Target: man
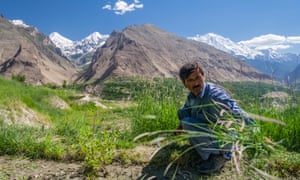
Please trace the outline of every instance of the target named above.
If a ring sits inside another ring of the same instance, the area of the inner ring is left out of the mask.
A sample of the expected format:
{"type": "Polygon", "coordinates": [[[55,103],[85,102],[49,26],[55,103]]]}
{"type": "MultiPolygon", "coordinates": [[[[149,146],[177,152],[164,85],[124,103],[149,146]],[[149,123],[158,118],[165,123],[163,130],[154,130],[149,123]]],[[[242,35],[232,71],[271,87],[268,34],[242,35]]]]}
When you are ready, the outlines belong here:
{"type": "MultiPolygon", "coordinates": [[[[179,75],[184,85],[190,91],[185,103],[178,111],[178,116],[180,120],[179,130],[180,129],[191,131],[196,131],[202,133],[202,135],[190,137],[190,143],[195,146],[196,149],[202,160],[201,164],[198,167],[198,171],[205,174],[217,172],[224,166],[225,162],[231,159],[231,145],[221,146],[220,143],[214,134],[210,124],[219,124],[220,120],[222,120],[222,111],[226,111],[235,116],[246,117],[246,113],[242,109],[237,106],[236,102],[232,100],[225,90],[218,86],[212,83],[205,82],[204,70],[196,63],[187,63],[181,67],[179,75]]],[[[246,124],[251,122],[248,119],[246,124]]]]}

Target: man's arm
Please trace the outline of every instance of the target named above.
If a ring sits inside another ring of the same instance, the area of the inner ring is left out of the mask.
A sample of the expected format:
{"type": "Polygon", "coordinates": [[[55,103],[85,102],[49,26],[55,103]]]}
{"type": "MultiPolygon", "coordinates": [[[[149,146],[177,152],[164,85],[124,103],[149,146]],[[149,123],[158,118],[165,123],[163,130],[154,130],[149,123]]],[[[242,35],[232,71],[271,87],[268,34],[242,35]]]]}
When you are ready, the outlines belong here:
{"type": "Polygon", "coordinates": [[[231,98],[226,91],[221,88],[217,88],[213,91],[212,96],[214,98],[212,98],[215,103],[218,106],[226,111],[231,113],[232,115],[238,119],[245,121],[246,125],[256,124],[253,118],[249,117],[247,113],[241,108],[237,105],[236,101],[232,99],[231,98]]]}

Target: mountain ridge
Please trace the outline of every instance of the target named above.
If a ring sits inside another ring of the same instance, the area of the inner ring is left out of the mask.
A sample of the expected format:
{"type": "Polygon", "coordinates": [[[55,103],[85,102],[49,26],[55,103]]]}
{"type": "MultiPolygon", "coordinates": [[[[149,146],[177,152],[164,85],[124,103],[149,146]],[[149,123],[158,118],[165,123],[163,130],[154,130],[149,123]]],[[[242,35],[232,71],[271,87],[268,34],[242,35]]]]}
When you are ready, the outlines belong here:
{"type": "Polygon", "coordinates": [[[25,82],[38,85],[50,83],[60,85],[65,82],[68,83],[74,79],[76,75],[76,70],[73,64],[67,59],[58,55],[56,47],[49,38],[49,37],[39,32],[38,29],[32,26],[25,26],[21,23],[17,25],[14,24],[3,17],[0,17],[0,27],[1,31],[0,38],[0,73],[2,76],[10,78],[15,75],[20,75],[25,77],[25,82]]]}
{"type": "MultiPolygon", "coordinates": [[[[256,49],[256,47],[250,47],[247,45],[250,40],[237,42],[234,42],[228,38],[212,33],[209,33],[205,35],[197,35],[193,37],[187,37],[187,39],[195,40],[196,41],[206,43],[218,49],[228,53],[238,58],[245,60],[249,64],[260,71],[263,72],[276,79],[279,80],[285,79],[286,75],[293,71],[295,67],[299,64],[300,55],[292,53],[286,53],[282,54],[273,49],[256,49]]],[[[77,61],[75,60],[79,67],[82,63],[89,64],[92,58],[92,54],[86,59],[84,55],[80,55],[83,60],[77,61]]],[[[90,48],[101,47],[109,36],[110,35],[103,35],[102,44],[96,45],[90,48]]],[[[275,38],[278,36],[269,34],[260,37],[269,38],[275,38]]],[[[78,58],[75,54],[79,54],[70,51],[68,57],[73,54],[74,59],[78,58]]],[[[90,35],[80,40],[82,41],[90,36],[90,35]]],[[[62,49],[65,49],[60,45],[56,45],[62,49]]],[[[84,45],[80,46],[85,49],[87,48],[84,45]]],[[[90,49],[89,51],[94,52],[97,50],[92,50],[90,49]]]]}
{"type": "MultiPolygon", "coordinates": [[[[263,52],[252,49],[240,43],[234,43],[229,39],[212,33],[208,33],[211,37],[204,40],[195,39],[191,38],[186,38],[209,44],[216,48],[226,52],[238,58],[245,60],[246,62],[262,72],[268,74],[269,76],[278,78],[283,76],[290,72],[292,67],[296,67],[296,63],[294,60],[292,65],[287,63],[283,64],[280,62],[271,62],[273,57],[284,57],[282,56],[274,56],[275,53],[271,53],[268,51],[263,52]],[[252,59],[256,56],[261,58],[259,59],[252,59]],[[280,67],[278,71],[276,66],[280,67]],[[280,75],[276,74],[280,73],[280,75]],[[222,45],[223,47],[219,46],[222,45]]],[[[71,60],[76,66],[80,67],[83,65],[88,66],[92,59],[94,54],[99,47],[103,46],[109,35],[102,35],[97,32],[91,34],[79,41],[73,41],[69,39],[64,37],[56,32],[52,32],[49,37],[56,46],[56,52],[62,56],[64,56],[71,60]]],[[[20,26],[29,27],[24,22],[20,21],[13,21],[20,26]]],[[[294,54],[292,54],[288,56],[295,59],[294,54]]],[[[201,38],[201,36],[196,36],[197,38],[201,38]]],[[[282,59],[290,59],[285,57],[282,59]]]]}
{"type": "Polygon", "coordinates": [[[103,46],[99,48],[95,54],[91,64],[87,70],[78,80],[88,82],[101,81],[112,75],[123,76],[132,76],[139,75],[147,77],[176,77],[180,66],[186,62],[197,61],[204,67],[207,73],[207,78],[213,81],[256,81],[269,79],[267,76],[259,72],[243,61],[215,48],[204,43],[198,42],[184,38],[160,29],[152,24],[145,24],[143,25],[134,25],[127,27],[122,31],[113,31],[103,46]]]}

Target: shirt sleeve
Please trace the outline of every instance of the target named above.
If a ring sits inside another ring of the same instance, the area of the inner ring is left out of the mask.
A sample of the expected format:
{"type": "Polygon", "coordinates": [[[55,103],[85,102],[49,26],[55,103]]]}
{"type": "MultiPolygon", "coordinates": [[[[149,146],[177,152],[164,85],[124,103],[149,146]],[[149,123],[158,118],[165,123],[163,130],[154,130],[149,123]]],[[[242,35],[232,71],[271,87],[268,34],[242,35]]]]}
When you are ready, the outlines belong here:
{"type": "Polygon", "coordinates": [[[212,99],[219,104],[217,105],[222,107],[221,108],[231,112],[233,116],[239,119],[244,120],[247,125],[252,124],[254,123],[254,119],[253,119],[250,117],[248,115],[244,110],[237,105],[236,101],[235,101],[232,99],[231,98],[226,91],[220,88],[215,88],[212,92],[212,99]]]}

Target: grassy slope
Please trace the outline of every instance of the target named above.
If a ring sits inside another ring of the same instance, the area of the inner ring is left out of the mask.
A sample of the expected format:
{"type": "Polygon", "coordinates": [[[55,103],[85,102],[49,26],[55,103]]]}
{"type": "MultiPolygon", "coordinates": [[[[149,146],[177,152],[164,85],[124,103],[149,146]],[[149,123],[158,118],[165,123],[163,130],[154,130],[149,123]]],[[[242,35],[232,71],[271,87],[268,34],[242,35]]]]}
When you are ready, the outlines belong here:
{"type": "MultiPolygon", "coordinates": [[[[135,145],[132,141],[134,136],[144,132],[168,129],[174,129],[177,124],[176,110],[184,100],[185,93],[181,84],[173,80],[163,80],[155,79],[151,81],[146,81],[142,79],[116,79],[106,82],[103,87],[101,103],[111,108],[104,109],[98,107],[93,103],[81,104],[77,102],[81,95],[75,89],[52,89],[45,87],[31,87],[15,81],[0,79],[0,109],[10,111],[18,105],[24,106],[37,112],[49,122],[52,128],[48,129],[42,126],[38,128],[3,124],[3,116],[0,116],[0,155],[7,154],[24,155],[31,158],[62,159],[69,159],[82,160],[86,168],[92,171],[97,170],[99,166],[109,164],[118,156],[122,162],[139,162],[136,158],[125,153],[121,156],[115,153],[117,149],[123,151],[135,145]],[[57,108],[50,103],[51,97],[58,97],[69,104],[70,108],[66,109],[57,108]],[[130,96],[131,102],[120,101],[120,99],[129,99],[130,96]]],[[[274,127],[266,123],[261,124],[264,129],[275,141],[286,139],[282,142],[289,150],[299,150],[299,144],[292,145],[293,142],[300,142],[298,138],[300,120],[296,119],[294,111],[270,113],[270,111],[263,111],[258,106],[258,99],[261,94],[275,89],[262,84],[229,84],[223,85],[233,92],[234,98],[239,99],[246,110],[286,121],[288,128],[277,127],[278,131],[274,132],[267,130],[274,127]]],[[[283,150],[271,155],[276,158],[261,158],[256,160],[253,165],[266,171],[273,175],[285,177],[290,176],[300,177],[300,154],[283,150]]],[[[295,110],[299,111],[299,105],[295,110]]]]}

